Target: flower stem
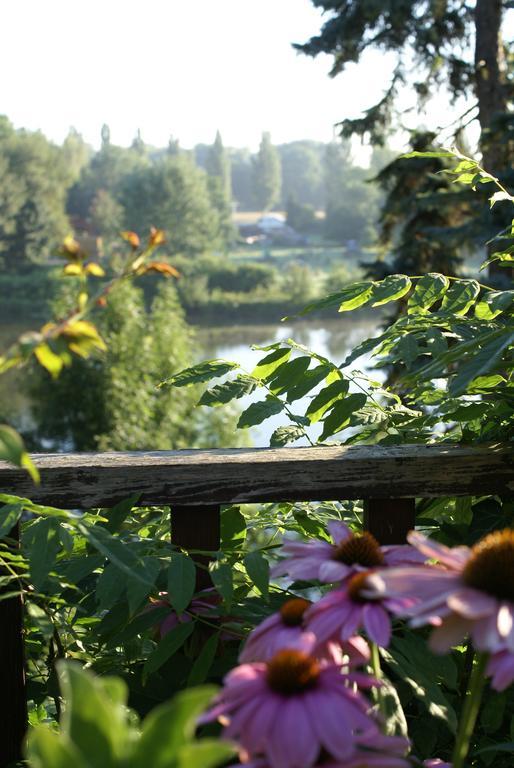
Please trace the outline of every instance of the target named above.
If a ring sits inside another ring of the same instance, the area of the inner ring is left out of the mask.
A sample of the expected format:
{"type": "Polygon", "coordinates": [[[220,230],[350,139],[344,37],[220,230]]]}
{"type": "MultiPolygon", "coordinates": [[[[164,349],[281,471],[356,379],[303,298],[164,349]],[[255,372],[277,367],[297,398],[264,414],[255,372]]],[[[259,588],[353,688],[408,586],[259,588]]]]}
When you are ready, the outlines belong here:
{"type": "Polygon", "coordinates": [[[453,768],[463,768],[469,749],[471,737],[473,733],[481,702],[485,681],[485,670],[488,659],[488,654],[484,653],[477,653],[475,656],[475,662],[470,677],[467,691],[457,733],[453,756],[453,768]]]}
{"type": "MultiPolygon", "coordinates": [[[[370,642],[371,664],[374,678],[381,682],[383,676],[381,666],[379,648],[377,644],[373,642],[370,642]]],[[[377,687],[375,691],[378,707],[381,714],[386,718],[387,714],[385,708],[385,704],[381,688],[377,687]]]]}

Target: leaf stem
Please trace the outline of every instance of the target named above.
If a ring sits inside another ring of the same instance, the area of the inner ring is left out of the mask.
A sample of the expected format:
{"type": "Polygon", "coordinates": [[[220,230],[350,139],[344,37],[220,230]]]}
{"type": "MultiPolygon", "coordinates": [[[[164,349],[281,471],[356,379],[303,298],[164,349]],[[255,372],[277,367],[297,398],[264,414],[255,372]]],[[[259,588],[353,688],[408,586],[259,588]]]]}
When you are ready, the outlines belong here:
{"type": "Polygon", "coordinates": [[[475,656],[475,662],[471,673],[457,733],[453,756],[453,768],[463,768],[466,759],[468,754],[471,740],[479,710],[486,679],[485,674],[486,665],[488,660],[488,654],[484,653],[477,653],[475,656]]]}

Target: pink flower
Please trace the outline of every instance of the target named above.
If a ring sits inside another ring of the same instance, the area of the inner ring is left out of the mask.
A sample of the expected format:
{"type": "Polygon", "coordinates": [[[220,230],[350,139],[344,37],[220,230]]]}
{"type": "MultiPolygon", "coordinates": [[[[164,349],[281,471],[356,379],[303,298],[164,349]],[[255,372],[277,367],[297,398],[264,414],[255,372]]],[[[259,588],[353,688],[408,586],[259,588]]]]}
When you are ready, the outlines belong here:
{"type": "Polygon", "coordinates": [[[424,768],[453,768],[451,763],[444,762],[439,759],[428,759],[423,762],[424,768]]]}
{"type": "MultiPolygon", "coordinates": [[[[349,758],[341,760],[333,758],[329,755],[323,755],[316,765],[320,768],[411,768],[412,764],[409,760],[405,759],[405,755],[410,746],[408,740],[401,737],[386,736],[381,734],[375,734],[373,738],[373,744],[356,744],[355,750],[349,758]]],[[[263,757],[256,760],[252,760],[248,763],[241,764],[236,768],[274,768],[270,762],[263,757]]],[[[307,764],[303,762],[294,768],[303,768],[307,764]]]]}
{"type": "Polygon", "coordinates": [[[376,685],[376,681],[364,675],[343,675],[337,665],[319,661],[306,653],[295,649],[280,650],[268,663],[244,664],[232,670],[225,679],[223,688],[210,711],[202,718],[203,723],[218,718],[225,725],[224,736],[240,743],[246,758],[261,756],[267,760],[272,768],[309,768],[315,764],[323,749],[338,760],[347,760],[353,755],[358,737],[375,738],[379,736],[378,724],[368,715],[370,705],[360,692],[353,690],[352,682],[366,688],[376,685]]]}
{"type": "Polygon", "coordinates": [[[266,619],[251,632],[241,653],[239,659],[241,663],[260,661],[267,661],[279,651],[285,648],[296,649],[309,653],[319,658],[325,658],[339,664],[343,663],[343,655],[347,656],[350,666],[359,666],[367,663],[369,659],[369,649],[367,643],[360,637],[349,638],[344,644],[329,642],[320,643],[317,637],[311,630],[306,628],[304,622],[305,613],[313,603],[301,598],[294,598],[285,602],[279,611],[266,619]]]}
{"type": "Polygon", "coordinates": [[[440,566],[403,567],[375,572],[367,579],[366,596],[401,598],[409,597],[414,599],[410,606],[397,612],[410,617],[412,626],[431,624],[437,627],[430,637],[430,645],[435,652],[444,653],[469,634],[476,649],[493,653],[503,649],[514,652],[514,531],[508,529],[491,533],[471,548],[461,546],[450,548],[429,539],[417,532],[410,532],[408,541],[428,558],[438,559],[440,566]]]}
{"type": "Polygon", "coordinates": [[[219,616],[214,613],[215,609],[220,602],[220,598],[217,592],[209,589],[201,593],[198,597],[193,599],[188,607],[187,612],[177,614],[172,607],[170,603],[166,592],[159,593],[161,599],[157,600],[151,598],[149,607],[145,609],[147,611],[165,607],[169,608],[169,615],[162,619],[156,626],[156,633],[160,639],[177,626],[182,623],[188,623],[195,617],[191,614],[208,617],[210,621],[219,621],[219,616]]]}
{"type": "Polygon", "coordinates": [[[287,557],[272,568],[271,575],[275,577],[287,575],[294,580],[318,580],[325,583],[329,583],[347,579],[357,572],[381,566],[413,565],[424,562],[425,558],[418,552],[407,545],[381,546],[369,532],[354,534],[344,522],[335,520],[328,523],[327,527],[334,543],[315,539],[307,541],[286,541],[282,547],[282,553],[287,557]]]}
{"type": "Polygon", "coordinates": [[[307,628],[315,634],[320,644],[336,640],[343,643],[361,629],[364,629],[369,639],[381,647],[388,647],[391,635],[391,621],[390,614],[408,606],[413,601],[405,600],[401,601],[379,596],[367,597],[366,586],[371,572],[364,571],[355,575],[340,588],[329,592],[309,609],[306,615],[307,628]]]}
{"type": "Polygon", "coordinates": [[[500,650],[490,656],[486,670],[486,674],[492,678],[491,682],[491,686],[498,691],[502,691],[509,687],[514,681],[514,654],[508,650],[500,650]]]}

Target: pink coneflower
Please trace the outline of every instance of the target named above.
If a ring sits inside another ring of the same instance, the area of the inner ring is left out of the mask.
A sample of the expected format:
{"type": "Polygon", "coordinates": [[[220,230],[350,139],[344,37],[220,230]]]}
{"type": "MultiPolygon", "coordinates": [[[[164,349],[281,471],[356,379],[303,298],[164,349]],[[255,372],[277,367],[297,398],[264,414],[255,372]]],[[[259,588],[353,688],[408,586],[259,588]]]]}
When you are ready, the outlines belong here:
{"type": "Polygon", "coordinates": [[[494,653],[489,658],[486,670],[486,674],[491,677],[491,686],[498,691],[503,691],[511,685],[514,681],[514,654],[508,650],[503,649],[494,653]]]}
{"type": "Polygon", "coordinates": [[[423,762],[423,768],[452,768],[452,764],[447,762],[442,761],[439,759],[428,759],[423,762]]]}
{"type": "Polygon", "coordinates": [[[359,666],[367,663],[369,659],[369,649],[367,643],[360,637],[353,637],[343,644],[334,643],[330,641],[321,643],[313,632],[305,627],[304,619],[306,611],[312,606],[311,602],[302,598],[292,598],[284,603],[278,612],[267,618],[251,632],[239,657],[240,664],[257,661],[267,661],[279,651],[285,648],[294,648],[311,654],[319,658],[325,658],[339,664],[343,663],[343,656],[347,657],[350,666],[359,666]]]}
{"type": "MultiPolygon", "coordinates": [[[[322,753],[315,766],[317,768],[412,768],[412,763],[404,757],[410,746],[408,740],[401,737],[387,736],[377,733],[373,738],[373,745],[357,743],[355,750],[349,758],[341,760],[335,759],[327,753],[322,753]]],[[[237,768],[281,768],[281,766],[273,766],[267,759],[263,758],[238,765],[237,768]]],[[[302,762],[294,768],[303,768],[306,764],[302,762]]]]}
{"type": "Polygon", "coordinates": [[[212,616],[211,621],[219,621],[219,617],[213,612],[220,602],[220,598],[217,592],[213,590],[206,590],[197,597],[193,599],[188,607],[186,612],[179,614],[173,609],[170,603],[166,592],[159,593],[161,599],[150,599],[150,605],[146,610],[152,610],[165,607],[169,609],[169,615],[165,616],[156,626],[156,633],[160,639],[173,629],[180,624],[189,622],[194,619],[194,615],[209,617],[209,613],[212,616]]]}
{"type": "Polygon", "coordinates": [[[391,621],[390,614],[408,606],[411,601],[392,599],[385,597],[367,596],[366,586],[371,572],[365,571],[354,575],[341,588],[331,591],[311,607],[306,614],[306,625],[316,636],[321,644],[331,640],[344,643],[358,631],[364,629],[369,639],[381,647],[388,647],[391,635],[391,621]]]}
{"type": "Polygon", "coordinates": [[[441,565],[381,570],[368,577],[365,594],[369,596],[399,598],[414,597],[413,605],[397,612],[410,617],[412,626],[431,624],[437,627],[431,635],[430,644],[434,652],[444,653],[469,634],[476,649],[493,653],[502,649],[514,652],[514,531],[507,529],[489,534],[471,548],[460,546],[451,549],[416,532],[411,532],[408,537],[409,542],[428,558],[438,560],[441,565]]]}
{"type": "Polygon", "coordinates": [[[356,683],[362,687],[371,687],[378,682],[363,675],[342,675],[339,666],[318,660],[304,652],[294,649],[280,650],[268,663],[243,664],[230,672],[225,679],[223,689],[209,712],[202,719],[203,723],[218,718],[225,725],[224,736],[239,743],[246,756],[264,756],[273,768],[309,768],[315,764],[323,749],[340,761],[352,757],[359,734],[373,739],[379,735],[378,725],[368,714],[370,703],[348,683],[356,683]]]}
{"type": "Polygon", "coordinates": [[[417,551],[408,545],[381,546],[370,532],[354,534],[343,521],[331,521],[326,525],[334,543],[315,539],[304,541],[286,541],[280,551],[286,557],[271,569],[271,576],[276,577],[287,575],[294,580],[309,580],[316,579],[325,583],[330,583],[344,580],[361,571],[384,566],[413,565],[424,562],[425,558],[417,551]]]}

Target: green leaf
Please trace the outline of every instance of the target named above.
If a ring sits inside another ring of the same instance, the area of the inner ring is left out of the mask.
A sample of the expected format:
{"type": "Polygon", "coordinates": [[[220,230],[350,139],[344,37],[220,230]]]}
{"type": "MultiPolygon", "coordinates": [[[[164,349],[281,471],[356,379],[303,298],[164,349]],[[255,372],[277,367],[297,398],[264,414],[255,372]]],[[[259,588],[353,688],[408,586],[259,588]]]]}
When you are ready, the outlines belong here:
{"type": "Polygon", "coordinates": [[[213,739],[203,739],[195,743],[191,743],[180,748],[177,759],[177,768],[214,768],[219,765],[226,764],[227,760],[234,755],[236,751],[234,746],[227,742],[213,739]]]}
{"type": "Polygon", "coordinates": [[[213,378],[221,377],[230,371],[239,367],[238,363],[216,359],[203,362],[193,367],[184,370],[163,381],[158,385],[159,387],[168,386],[180,387],[208,381],[213,378]]]}
{"type": "Polygon", "coordinates": [[[203,687],[185,691],[175,697],[172,701],[155,708],[145,719],[141,738],[136,747],[135,753],[130,764],[130,768],[168,768],[177,766],[176,760],[180,749],[186,746],[193,736],[199,715],[203,712],[214,695],[216,689],[209,687],[203,687]]]}
{"type": "Polygon", "coordinates": [[[372,306],[375,307],[384,305],[391,301],[400,299],[408,293],[412,285],[410,278],[404,275],[390,275],[383,280],[374,284],[372,295],[373,301],[372,306]]]}
{"type": "Polygon", "coordinates": [[[91,768],[91,764],[77,749],[73,743],[66,739],[59,733],[44,723],[30,730],[27,755],[31,768],[78,768],[91,768]]]}
{"type": "Polygon", "coordinates": [[[29,530],[30,544],[29,558],[31,579],[36,589],[40,590],[44,584],[50,571],[54,565],[61,546],[57,528],[58,523],[52,519],[48,518],[44,518],[37,521],[29,530]]]}
{"type": "Polygon", "coordinates": [[[383,677],[381,683],[380,695],[384,712],[385,728],[386,735],[408,737],[408,726],[404,711],[397,691],[395,687],[390,681],[383,677]]]}
{"type": "Polygon", "coordinates": [[[287,392],[287,399],[290,403],[302,398],[330,375],[333,369],[329,366],[323,363],[310,370],[307,370],[300,380],[296,382],[293,386],[288,387],[287,392]]]}
{"type": "Polygon", "coordinates": [[[305,356],[295,358],[280,366],[272,377],[267,377],[271,391],[275,394],[287,393],[289,389],[294,387],[298,382],[303,379],[309,367],[311,359],[305,356]]]}
{"type": "Polygon", "coordinates": [[[437,151],[414,151],[400,155],[399,159],[424,158],[455,158],[459,156],[457,154],[449,150],[439,150],[437,151]]]}
{"type": "Polygon", "coordinates": [[[454,396],[462,394],[471,381],[492,371],[501,358],[504,350],[509,346],[514,343],[514,333],[510,332],[501,332],[486,344],[470,358],[467,362],[460,366],[457,374],[450,383],[449,388],[449,395],[454,396]]]}
{"type": "Polygon", "coordinates": [[[448,314],[461,315],[465,315],[469,309],[475,302],[476,298],[480,292],[480,285],[474,280],[460,280],[452,283],[443,298],[441,306],[441,311],[448,314]]]}
{"type": "Polygon", "coordinates": [[[239,428],[245,428],[259,424],[268,418],[281,412],[284,407],[283,403],[276,397],[270,396],[263,401],[259,401],[251,404],[240,416],[237,426],[239,428]]]}
{"type": "Polygon", "coordinates": [[[506,201],[513,202],[514,200],[512,196],[506,191],[499,190],[492,195],[489,199],[491,209],[497,202],[506,201]]]}
{"type": "Polygon", "coordinates": [[[480,715],[480,723],[486,733],[495,733],[503,724],[506,705],[506,696],[502,693],[494,692],[483,705],[480,715]]]}
{"type": "Polygon", "coordinates": [[[217,407],[227,403],[234,399],[238,399],[253,392],[257,385],[256,380],[250,376],[242,375],[238,375],[235,379],[216,385],[211,389],[204,392],[197,404],[212,407],[217,407]]]}
{"type": "Polygon", "coordinates": [[[295,441],[305,436],[305,431],[303,427],[296,425],[290,425],[277,428],[270,437],[270,447],[281,447],[287,444],[295,441]]]}
{"type": "Polygon", "coordinates": [[[204,682],[208,674],[214,660],[218,646],[219,640],[219,632],[216,632],[205,642],[190,671],[187,682],[188,686],[198,685],[204,682]]]}
{"type": "Polygon", "coordinates": [[[339,306],[338,312],[350,311],[366,304],[372,296],[373,292],[373,282],[363,282],[361,283],[357,283],[342,292],[345,295],[339,306]]]}
{"type": "Polygon", "coordinates": [[[391,667],[410,688],[432,716],[443,721],[452,734],[456,733],[457,723],[457,718],[453,708],[434,679],[434,670],[438,670],[439,658],[433,662],[427,671],[426,666],[426,661],[434,658],[427,650],[425,661],[421,666],[418,658],[414,659],[403,654],[399,649],[399,645],[395,640],[387,655],[387,662],[391,667]]]}
{"type": "Polygon", "coordinates": [[[204,686],[186,690],[175,696],[172,700],[153,709],[144,721],[141,737],[135,749],[135,753],[130,762],[130,768],[170,768],[176,766],[176,761],[179,749],[192,739],[197,726],[198,717],[205,711],[216,693],[216,688],[209,686],[204,686]]]}
{"type": "Polygon", "coordinates": [[[319,440],[323,441],[328,437],[338,433],[348,425],[351,415],[365,405],[368,397],[363,393],[355,393],[349,395],[343,399],[336,401],[329,414],[324,419],[323,431],[319,440]]]}
{"type": "Polygon", "coordinates": [[[23,512],[23,505],[19,504],[7,504],[0,508],[0,538],[4,538],[5,536],[9,535],[18,522],[23,512]]]}
{"type": "Polygon", "coordinates": [[[447,277],[438,273],[429,273],[416,282],[414,291],[409,300],[408,305],[408,314],[425,313],[433,304],[443,297],[449,285],[449,281],[447,277]]]}
{"type": "Polygon", "coordinates": [[[349,386],[348,380],[342,378],[335,381],[324,388],[313,398],[306,411],[306,416],[309,417],[311,423],[315,423],[321,419],[323,415],[333,404],[337,400],[347,394],[349,386]]]}
{"type": "Polygon", "coordinates": [[[86,761],[86,765],[90,765],[91,749],[94,744],[95,764],[115,768],[125,753],[128,739],[128,730],[126,701],[128,692],[125,684],[120,678],[100,678],[81,668],[78,664],[67,662],[59,664],[58,669],[62,693],[67,705],[62,716],[61,727],[63,736],[71,741],[86,761]]]}
{"type": "Polygon", "coordinates": [[[78,523],[77,528],[93,547],[107,558],[129,577],[151,587],[153,586],[147,579],[144,574],[141,574],[141,561],[137,558],[128,545],[118,538],[111,535],[102,525],[88,526],[83,523],[78,523]]]}
{"type": "Polygon", "coordinates": [[[219,563],[217,560],[210,564],[210,571],[211,579],[216,589],[223,599],[227,610],[230,608],[233,597],[233,575],[232,568],[226,563],[219,563]]]}
{"type": "Polygon", "coordinates": [[[119,531],[129,514],[140,499],[141,493],[137,493],[123,500],[110,509],[105,510],[105,515],[109,521],[105,524],[105,528],[111,533],[115,533],[119,531]]]}
{"type": "Polygon", "coordinates": [[[121,596],[126,586],[126,574],[122,573],[113,563],[108,563],[98,578],[96,589],[96,595],[98,602],[99,610],[103,611],[111,608],[114,604],[121,596]]]}
{"type": "Polygon", "coordinates": [[[35,483],[39,483],[40,478],[39,473],[25,449],[23,441],[19,434],[9,426],[0,424],[0,460],[5,460],[15,465],[26,469],[35,483]]]}
{"type": "Polygon", "coordinates": [[[168,632],[160,641],[157,647],[151,654],[146,661],[143,670],[143,676],[146,678],[155,672],[170,658],[179,650],[191,634],[196,623],[190,620],[189,622],[181,623],[168,632]]]}
{"type": "Polygon", "coordinates": [[[130,577],[127,581],[126,590],[130,614],[133,615],[140,609],[148,596],[154,590],[154,586],[160,571],[160,563],[158,559],[154,557],[149,556],[141,558],[138,574],[139,578],[130,577]]]}
{"type": "Polygon", "coordinates": [[[514,290],[507,291],[491,291],[485,294],[480,302],[478,302],[475,308],[475,316],[479,319],[489,320],[493,319],[507,310],[511,307],[514,301],[514,290]]]}
{"type": "Polygon", "coordinates": [[[253,583],[268,602],[269,598],[269,578],[270,570],[268,561],[259,550],[255,550],[248,553],[244,559],[244,564],[249,577],[253,583]]]}
{"type": "Polygon", "coordinates": [[[283,364],[288,360],[291,354],[291,349],[286,347],[281,347],[274,350],[268,355],[261,359],[255,368],[252,372],[251,376],[261,380],[266,380],[283,364]]]}
{"type": "Polygon", "coordinates": [[[243,541],[246,537],[246,522],[245,518],[242,514],[239,507],[235,506],[231,506],[222,509],[220,521],[220,535],[222,548],[229,545],[235,541],[243,541]]]}
{"type": "Polygon", "coordinates": [[[179,552],[173,552],[171,555],[171,561],[168,570],[168,597],[171,604],[179,615],[188,607],[195,592],[196,578],[196,568],[194,562],[187,554],[179,552]]]}

